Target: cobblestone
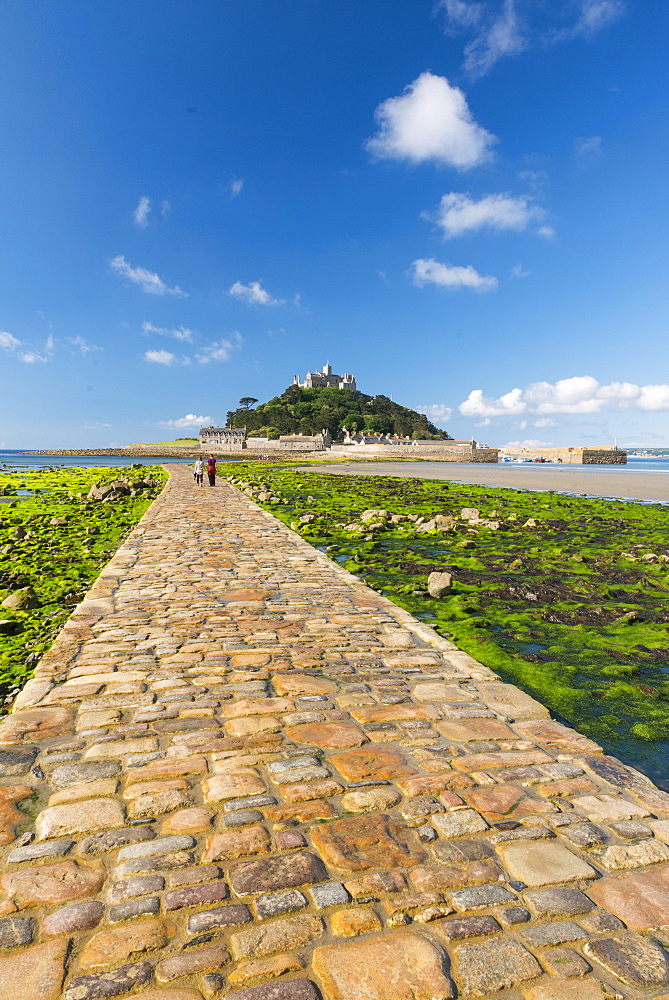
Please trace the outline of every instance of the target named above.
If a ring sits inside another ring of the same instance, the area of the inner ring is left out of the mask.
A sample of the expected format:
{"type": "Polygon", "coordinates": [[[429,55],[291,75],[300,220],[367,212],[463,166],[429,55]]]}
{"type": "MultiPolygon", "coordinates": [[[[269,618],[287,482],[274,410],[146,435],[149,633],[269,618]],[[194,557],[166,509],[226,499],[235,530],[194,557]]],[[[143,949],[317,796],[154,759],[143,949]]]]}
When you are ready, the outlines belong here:
{"type": "Polygon", "coordinates": [[[17,710],[0,722],[0,999],[79,1000],[132,996],[153,1000],[444,1000],[458,992],[498,1000],[498,990],[515,987],[512,1000],[592,1000],[629,991],[668,1000],[669,795],[574,731],[550,719],[546,709],[425,628],[229,487],[195,491],[188,468],[178,466],[162,494],[108,565],[42,660],[17,710]],[[35,821],[20,807],[35,792],[35,821]]]}

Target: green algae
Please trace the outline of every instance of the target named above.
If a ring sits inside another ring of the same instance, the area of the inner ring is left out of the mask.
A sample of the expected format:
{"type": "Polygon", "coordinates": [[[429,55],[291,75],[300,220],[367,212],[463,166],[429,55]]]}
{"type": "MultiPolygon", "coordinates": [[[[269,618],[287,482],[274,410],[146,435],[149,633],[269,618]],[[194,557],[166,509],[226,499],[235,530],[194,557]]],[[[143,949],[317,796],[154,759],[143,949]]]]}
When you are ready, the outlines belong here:
{"type": "Polygon", "coordinates": [[[536,697],[556,715],[669,788],[669,567],[668,509],[662,506],[558,494],[389,477],[333,476],[272,465],[221,466],[219,471],[270,491],[281,502],[257,501],[333,559],[508,680],[536,697]],[[500,521],[499,531],[457,520],[455,530],[420,532],[407,521],[357,533],[346,529],[367,509],[383,509],[392,514],[414,514],[429,519],[439,514],[457,516],[464,507],[479,508],[481,518],[500,521]],[[425,589],[430,571],[451,571],[454,581],[450,596],[433,600],[425,589]],[[316,517],[310,524],[298,522],[306,513],[316,517]]]}
{"type": "Polygon", "coordinates": [[[8,634],[0,634],[0,702],[10,702],[16,690],[30,677],[35,664],[49,647],[73,607],[90,587],[100,570],[144,513],[167,479],[162,467],[143,466],[132,468],[77,468],[62,470],[37,470],[0,476],[0,602],[28,587],[31,598],[25,608],[0,608],[0,619],[9,623],[4,626],[8,634]],[[123,496],[111,502],[88,501],[86,497],[93,483],[106,484],[121,476],[150,480],[154,485],[135,496],[123,496]],[[52,518],[66,523],[51,524],[52,518]]]}

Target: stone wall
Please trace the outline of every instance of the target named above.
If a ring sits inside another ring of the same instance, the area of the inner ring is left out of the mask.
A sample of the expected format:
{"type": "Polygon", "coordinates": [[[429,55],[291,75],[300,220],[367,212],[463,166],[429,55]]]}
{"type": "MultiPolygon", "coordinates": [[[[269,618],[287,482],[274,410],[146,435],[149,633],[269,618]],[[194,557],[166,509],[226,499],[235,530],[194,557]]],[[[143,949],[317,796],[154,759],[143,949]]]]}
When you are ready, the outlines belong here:
{"type": "Polygon", "coordinates": [[[621,449],[616,449],[612,447],[603,447],[595,449],[582,447],[528,448],[507,448],[502,451],[507,457],[533,460],[539,458],[544,458],[553,462],[561,461],[568,464],[606,464],[623,465],[627,463],[627,452],[621,449]]]}
{"type": "Polygon", "coordinates": [[[419,447],[385,445],[357,445],[353,446],[333,445],[330,452],[333,456],[354,458],[359,457],[378,457],[388,459],[402,458],[449,462],[478,463],[497,463],[499,450],[492,448],[473,448],[469,446],[442,446],[435,442],[432,447],[425,445],[419,447]]]}

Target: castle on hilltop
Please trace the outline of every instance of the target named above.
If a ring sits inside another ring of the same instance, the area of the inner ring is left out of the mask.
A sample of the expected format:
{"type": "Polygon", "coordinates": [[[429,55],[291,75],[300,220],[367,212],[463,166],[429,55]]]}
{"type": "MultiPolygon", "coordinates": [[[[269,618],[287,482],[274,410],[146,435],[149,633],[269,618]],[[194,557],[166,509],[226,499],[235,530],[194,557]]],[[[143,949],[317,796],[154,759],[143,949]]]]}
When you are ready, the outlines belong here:
{"type": "Polygon", "coordinates": [[[299,376],[295,375],[293,380],[293,384],[303,388],[330,387],[335,387],[341,389],[349,388],[356,391],[356,380],[353,375],[346,373],[342,376],[332,373],[332,367],[328,364],[324,364],[322,371],[308,372],[304,382],[300,382],[299,376]]]}

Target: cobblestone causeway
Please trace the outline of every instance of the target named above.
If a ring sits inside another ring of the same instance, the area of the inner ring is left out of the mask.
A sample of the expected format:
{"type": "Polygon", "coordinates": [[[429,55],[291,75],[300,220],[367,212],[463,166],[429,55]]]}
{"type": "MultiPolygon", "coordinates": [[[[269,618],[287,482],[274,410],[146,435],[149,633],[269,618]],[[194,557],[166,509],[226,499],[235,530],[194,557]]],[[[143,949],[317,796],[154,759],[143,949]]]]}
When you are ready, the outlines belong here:
{"type": "Polygon", "coordinates": [[[438,1000],[459,996],[538,1000],[601,1000],[604,996],[669,998],[669,803],[669,796],[574,731],[551,720],[547,710],[345,572],[232,487],[195,488],[190,469],[172,465],[169,484],[81,602],[0,727],[0,799],[0,1000],[93,1000],[115,996],[156,1000],[438,1000]]]}

